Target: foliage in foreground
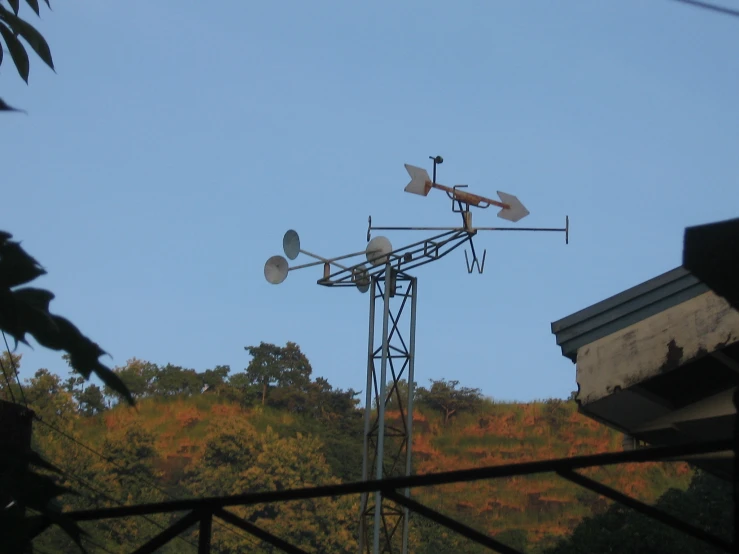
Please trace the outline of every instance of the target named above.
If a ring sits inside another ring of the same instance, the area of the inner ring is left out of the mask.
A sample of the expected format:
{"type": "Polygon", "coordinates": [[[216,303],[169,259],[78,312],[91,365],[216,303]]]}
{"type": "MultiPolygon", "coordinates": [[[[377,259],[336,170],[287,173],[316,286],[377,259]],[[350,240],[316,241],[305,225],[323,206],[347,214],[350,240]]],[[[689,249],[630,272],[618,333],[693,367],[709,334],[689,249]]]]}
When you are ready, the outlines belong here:
{"type": "MultiPolygon", "coordinates": [[[[74,488],[80,496],[63,496],[65,509],[111,506],[214,494],[232,494],[358,479],[361,467],[362,415],[352,392],[335,389],[306,365],[298,384],[280,386],[278,377],[269,387],[264,405],[260,372],[232,372],[225,365],[202,371],[135,360],[114,370],[136,393],[137,411],[115,403],[108,390],[98,389],[104,400],[93,409],[84,392],[96,385],[81,386],[74,374],[66,380],[46,370],[38,370],[25,387],[29,402],[44,420],[105,456],[106,460],[41,424],[34,431],[34,447],[63,471],[62,485],[74,488]]],[[[576,413],[575,403],[558,400],[525,404],[478,401],[477,407],[450,417],[435,403],[422,401],[423,390],[417,403],[414,468],[419,473],[551,458],[620,448],[621,436],[576,413]]],[[[414,491],[415,498],[524,552],[542,553],[556,546],[558,554],[599,551],[595,538],[613,526],[612,507],[604,500],[551,475],[444,486],[414,491]]],[[[239,514],[312,552],[354,550],[358,516],[357,497],[244,508],[239,514]]],[[[593,471],[587,475],[650,503],[660,500],[682,512],[678,500],[684,496],[692,475],[686,464],[636,464],[593,471]]],[[[113,552],[129,552],[183,514],[83,523],[89,539],[113,552]]],[[[486,551],[419,516],[413,516],[410,539],[414,554],[486,551]]],[[[214,529],[214,550],[226,554],[239,551],[270,552],[268,547],[217,525],[214,529]]],[[[47,551],[73,551],[69,538],[57,529],[44,532],[34,544],[47,551]]],[[[194,532],[172,542],[162,553],[195,551],[186,541],[197,542],[194,532]]],[[[285,359],[279,349],[291,347],[297,360],[304,359],[297,345],[267,348],[275,352],[274,363],[285,359]]],[[[690,496],[687,504],[708,513],[698,500],[690,496]]],[[[661,532],[682,541],[681,536],[663,528],[661,532]]]]}
{"type": "MultiPolygon", "coordinates": [[[[85,381],[94,373],[114,392],[123,396],[132,405],[133,398],[118,375],[100,362],[99,358],[105,353],[97,344],[84,335],[68,319],[50,312],[49,305],[54,296],[49,290],[25,286],[46,272],[7,232],[0,231],[0,329],[4,339],[7,332],[14,340],[16,347],[19,342],[27,344],[26,336],[31,335],[40,345],[50,349],[65,352],[70,365],[85,381]]],[[[61,515],[56,498],[71,490],[58,485],[52,474],[58,472],[54,466],[45,462],[36,453],[4,449],[0,456],[0,498],[4,505],[0,513],[0,535],[7,538],[0,543],[0,547],[14,553],[25,550],[25,533],[37,526],[51,522],[60,526],[79,544],[81,528],[61,515]],[[40,516],[31,519],[23,517],[25,508],[35,510],[40,516]],[[27,462],[31,463],[31,471],[24,471],[27,462]],[[46,469],[47,473],[38,472],[38,468],[46,469]]],[[[10,355],[6,355],[0,366],[5,379],[17,371],[16,360],[10,355]]],[[[23,394],[17,391],[19,400],[23,394]]]]}
{"type": "MultiPolygon", "coordinates": [[[[29,23],[19,16],[20,0],[0,0],[0,40],[0,66],[5,58],[5,51],[9,54],[16,69],[21,78],[27,83],[30,69],[30,62],[26,48],[20,38],[24,40],[50,69],[55,69],[50,49],[44,37],[29,23]]],[[[25,0],[29,7],[39,16],[40,9],[38,0],[25,0]]],[[[21,111],[9,105],[0,97],[0,111],[21,111]]],[[[49,0],[44,0],[49,8],[50,6],[49,0]]]]}

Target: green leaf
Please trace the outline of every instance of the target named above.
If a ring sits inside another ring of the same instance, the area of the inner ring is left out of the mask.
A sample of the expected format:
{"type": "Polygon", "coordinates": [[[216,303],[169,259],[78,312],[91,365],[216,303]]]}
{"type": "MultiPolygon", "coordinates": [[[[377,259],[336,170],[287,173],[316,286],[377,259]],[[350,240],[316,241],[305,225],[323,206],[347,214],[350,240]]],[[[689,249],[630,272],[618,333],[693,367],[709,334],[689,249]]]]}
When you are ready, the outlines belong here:
{"type": "MultiPolygon", "coordinates": [[[[0,24],[0,34],[4,39],[17,70],[22,79],[28,84],[29,66],[29,61],[28,56],[22,44],[14,34],[7,26],[0,24]]],[[[2,11],[9,13],[3,7],[2,11]]]]}
{"type": "Polygon", "coordinates": [[[27,4],[31,7],[38,17],[39,15],[40,17],[40,11],[39,7],[38,0],[26,0],[27,4]]]}
{"type": "MultiPolygon", "coordinates": [[[[51,52],[48,44],[39,31],[30,24],[22,19],[14,15],[0,6],[0,20],[4,20],[10,28],[21,36],[32,48],[41,59],[54,71],[54,67],[51,52]]],[[[36,10],[39,6],[36,2],[36,10]]]]}
{"type": "MultiPolygon", "coordinates": [[[[4,111],[17,112],[28,113],[24,110],[19,109],[11,106],[6,103],[0,97],[0,111],[4,111]]],[[[0,58],[2,57],[1,54],[1,50],[0,53],[0,58]]]]}
{"type": "Polygon", "coordinates": [[[53,293],[47,290],[30,287],[26,287],[12,291],[17,301],[21,301],[35,309],[47,312],[49,311],[49,303],[56,297],[53,293]]]}
{"type": "Polygon", "coordinates": [[[8,0],[8,2],[11,6],[13,10],[13,11],[17,16],[19,9],[20,5],[19,0],[8,0]]]}
{"type": "MultiPolygon", "coordinates": [[[[5,287],[10,288],[27,283],[46,273],[46,272],[34,258],[25,252],[20,243],[13,241],[0,242],[0,287],[5,287]]],[[[0,24],[0,30],[4,28],[0,24]]]]}
{"type": "MultiPolygon", "coordinates": [[[[15,342],[15,348],[19,342],[28,344],[25,339],[26,331],[20,321],[18,306],[11,291],[0,287],[0,329],[12,336],[15,342]]],[[[2,271],[0,271],[0,278],[2,275],[2,271]]]]}
{"type": "Polygon", "coordinates": [[[129,405],[134,406],[135,402],[128,388],[117,374],[102,364],[98,362],[93,370],[103,383],[126,399],[129,405]]]}
{"type": "Polygon", "coordinates": [[[50,291],[28,287],[11,291],[14,299],[15,313],[17,320],[18,327],[31,334],[41,346],[54,350],[61,350],[64,346],[60,336],[60,331],[49,312],[49,303],[55,297],[50,291]]]}

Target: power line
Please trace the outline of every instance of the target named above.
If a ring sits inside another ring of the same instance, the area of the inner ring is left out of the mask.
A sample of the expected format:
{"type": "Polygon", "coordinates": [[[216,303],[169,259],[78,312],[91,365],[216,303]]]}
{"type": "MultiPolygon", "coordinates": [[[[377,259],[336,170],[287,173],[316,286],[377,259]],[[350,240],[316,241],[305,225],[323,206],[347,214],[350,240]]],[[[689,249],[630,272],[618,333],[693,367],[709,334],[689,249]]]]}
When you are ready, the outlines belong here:
{"type": "MultiPolygon", "coordinates": [[[[120,506],[126,506],[125,502],[110,495],[96,486],[86,479],[79,476],[65,468],[59,468],[64,476],[73,479],[83,486],[91,491],[96,495],[101,497],[120,506]]],[[[141,515],[142,518],[162,530],[167,528],[146,515],[141,515]]],[[[95,546],[109,552],[106,548],[101,545],[95,543],[87,537],[83,538],[95,546]]],[[[182,540],[197,549],[197,545],[181,536],[177,536],[178,539],[182,540]]],[[[103,522],[96,522],[104,526],[112,532],[116,531],[103,522]]],[[[94,498],[90,497],[91,500],[99,502],[99,498],[94,498]]]]}
{"type": "MultiPolygon", "coordinates": [[[[65,469],[63,473],[79,482],[83,486],[106,499],[121,506],[125,506],[124,502],[110,495],[93,485],[88,481],[65,469]]],[[[162,530],[167,528],[147,516],[142,516],[142,518],[162,530]]],[[[189,544],[197,549],[197,545],[181,536],[182,535],[178,535],[177,538],[189,544]]]]}
{"type": "Polygon", "coordinates": [[[2,364],[2,359],[0,356],[0,370],[1,368],[6,383],[7,389],[9,392],[12,402],[14,403],[16,402],[15,397],[12,390],[12,387],[3,363],[2,364]]]}
{"type": "MultiPolygon", "coordinates": [[[[74,437],[45,421],[39,416],[35,414],[35,419],[66,438],[111,464],[115,467],[125,472],[129,469],[123,466],[119,464],[109,457],[83,443],[74,437]]],[[[142,483],[150,486],[174,500],[179,499],[155,483],[138,475],[132,475],[132,477],[142,483]]],[[[255,546],[259,542],[253,537],[240,533],[216,519],[213,519],[215,524],[227,530],[242,539],[249,541],[255,546]]]]}
{"type": "Polygon", "coordinates": [[[2,331],[2,334],[7,352],[10,360],[11,366],[14,372],[24,405],[28,409],[28,405],[19,376],[17,365],[9,348],[9,345],[4,331],[2,331]]]}
{"type": "Polygon", "coordinates": [[[712,4],[698,0],[673,0],[675,1],[716,12],[735,17],[739,17],[739,10],[736,10],[712,4]]]}
{"type": "MultiPolygon", "coordinates": [[[[70,477],[78,482],[84,487],[112,502],[121,506],[125,506],[125,502],[119,500],[93,485],[88,481],[71,472],[64,468],[60,468],[65,476],[70,477]]],[[[96,453],[104,459],[110,460],[83,444],[64,432],[38,418],[37,419],[64,436],[92,452],[96,453]]],[[[156,526],[161,530],[165,530],[166,528],[148,516],[142,516],[143,519],[156,526]]],[[[197,548],[197,545],[178,534],[177,538],[197,548]]],[[[126,470],[121,466],[116,466],[124,471],[126,470]]]]}
{"type": "MultiPolygon", "coordinates": [[[[105,551],[109,554],[114,554],[105,547],[97,543],[90,538],[90,536],[85,534],[88,531],[84,529],[81,538],[83,538],[93,546],[105,551]]],[[[112,533],[114,530],[102,520],[97,521],[92,523],[100,526],[106,528],[104,529],[112,533]]],[[[44,514],[35,510],[29,509],[29,512],[40,516],[44,514]]],[[[99,500],[90,496],[89,498],[90,500],[99,502],[99,500]]],[[[32,542],[30,547],[36,547],[32,542]]],[[[34,541],[38,536],[33,539],[34,541]]]]}

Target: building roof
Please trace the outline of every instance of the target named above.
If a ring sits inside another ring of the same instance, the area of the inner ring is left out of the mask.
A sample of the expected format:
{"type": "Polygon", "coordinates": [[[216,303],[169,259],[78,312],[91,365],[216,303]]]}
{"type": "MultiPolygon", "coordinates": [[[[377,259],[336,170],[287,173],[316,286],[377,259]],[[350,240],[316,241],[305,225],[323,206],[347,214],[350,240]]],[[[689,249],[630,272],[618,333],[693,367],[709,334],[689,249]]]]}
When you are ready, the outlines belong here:
{"type": "Polygon", "coordinates": [[[714,292],[728,301],[735,309],[739,310],[739,281],[736,277],[736,271],[739,266],[739,218],[687,228],[685,232],[684,245],[683,265],[690,270],[711,288],[714,292]]]}
{"type": "Polygon", "coordinates": [[[709,291],[709,287],[700,281],[687,270],[681,266],[617,294],[551,324],[552,333],[556,335],[557,344],[561,347],[563,355],[576,363],[578,349],[583,346],[699,295],[709,291]]]}

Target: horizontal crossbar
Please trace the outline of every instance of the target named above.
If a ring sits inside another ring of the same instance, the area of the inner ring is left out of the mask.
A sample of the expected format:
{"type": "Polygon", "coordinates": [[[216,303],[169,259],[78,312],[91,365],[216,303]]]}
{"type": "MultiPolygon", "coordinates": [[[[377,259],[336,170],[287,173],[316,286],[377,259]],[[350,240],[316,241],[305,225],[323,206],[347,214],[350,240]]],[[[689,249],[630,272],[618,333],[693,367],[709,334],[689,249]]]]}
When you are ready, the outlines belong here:
{"type": "Polygon", "coordinates": [[[696,454],[702,454],[733,449],[733,440],[723,440],[684,445],[644,448],[632,451],[600,454],[477,468],[361,482],[286,490],[182,500],[176,500],[154,503],[68,512],[64,515],[75,521],[85,521],[160,513],[164,513],[232,506],[261,504],[346,495],[465,482],[487,479],[572,470],[580,468],[663,460],[696,454]]]}

